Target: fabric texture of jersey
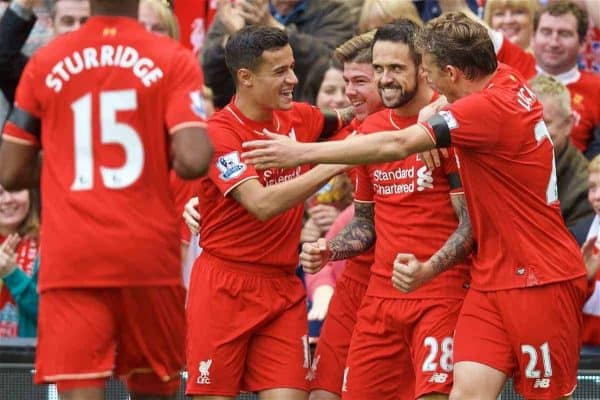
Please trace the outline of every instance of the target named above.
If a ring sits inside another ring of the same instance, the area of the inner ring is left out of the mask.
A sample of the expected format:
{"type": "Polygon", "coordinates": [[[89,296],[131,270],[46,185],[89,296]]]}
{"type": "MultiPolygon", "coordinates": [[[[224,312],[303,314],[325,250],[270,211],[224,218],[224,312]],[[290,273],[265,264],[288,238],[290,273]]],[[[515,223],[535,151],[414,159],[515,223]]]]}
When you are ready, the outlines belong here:
{"type": "MultiPolygon", "coordinates": [[[[442,167],[430,171],[418,155],[412,155],[403,160],[357,167],[356,202],[374,202],[377,239],[375,245],[375,257],[371,272],[368,295],[390,298],[463,298],[469,278],[468,263],[461,263],[449,269],[412,293],[404,294],[391,285],[392,265],[398,252],[412,253],[420,260],[426,260],[439,250],[456,229],[458,221],[451,203],[451,192],[462,193],[462,188],[451,190],[448,175],[457,173],[456,163],[451,151],[451,157],[444,159],[442,167]]],[[[363,134],[387,130],[399,130],[417,122],[417,116],[400,118],[391,110],[382,110],[368,117],[361,127],[363,134]]]]}
{"type": "Polygon", "coordinates": [[[282,111],[274,111],[272,120],[267,123],[261,123],[253,121],[244,116],[236,107],[233,101],[210,118],[208,129],[208,134],[214,145],[214,156],[207,176],[199,180],[199,208],[202,219],[200,237],[203,250],[221,259],[239,263],[246,263],[253,268],[269,268],[284,269],[291,273],[295,270],[298,260],[298,247],[304,206],[300,204],[266,221],[261,222],[228,194],[237,186],[250,179],[257,179],[264,187],[288,181],[297,177],[308,170],[308,166],[285,169],[274,168],[258,171],[250,164],[246,164],[241,158],[243,142],[261,138],[263,129],[286,135],[301,142],[314,142],[321,134],[324,122],[323,114],[318,108],[302,103],[293,103],[292,110],[282,111]]]}
{"type": "Polygon", "coordinates": [[[9,122],[5,128],[4,139],[42,146],[44,158],[41,183],[42,197],[48,200],[42,209],[41,246],[44,250],[40,273],[40,289],[72,287],[99,287],[131,285],[167,285],[180,283],[179,234],[174,202],[169,190],[169,131],[174,132],[180,127],[204,125],[201,115],[195,108],[201,87],[199,66],[191,53],[173,40],[147,32],[139,23],[129,17],[91,17],[81,29],[58,38],[34,54],[24,70],[16,95],[16,107],[41,121],[41,139],[9,122]]]}
{"type": "MultiPolygon", "coordinates": [[[[484,291],[526,287],[573,279],[585,275],[581,253],[575,241],[564,225],[558,202],[553,147],[542,117],[542,106],[518,74],[511,67],[501,64],[485,89],[456,101],[439,113],[445,120],[450,131],[451,143],[455,150],[477,246],[471,271],[472,287],[484,291]]],[[[429,123],[425,125],[434,139],[435,135],[429,123]]]]}

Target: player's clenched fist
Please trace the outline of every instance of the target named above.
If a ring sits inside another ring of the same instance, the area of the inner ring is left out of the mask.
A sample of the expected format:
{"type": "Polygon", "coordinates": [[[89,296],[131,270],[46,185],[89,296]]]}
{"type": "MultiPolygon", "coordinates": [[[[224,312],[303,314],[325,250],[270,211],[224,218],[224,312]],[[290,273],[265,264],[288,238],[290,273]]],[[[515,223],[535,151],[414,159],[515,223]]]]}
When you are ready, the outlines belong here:
{"type": "Polygon", "coordinates": [[[324,265],[330,260],[330,252],[327,246],[327,241],[322,238],[316,241],[318,242],[304,243],[302,247],[302,251],[300,254],[300,262],[305,272],[313,274],[321,270],[324,265]]]}
{"type": "Polygon", "coordinates": [[[426,282],[433,278],[434,274],[430,266],[426,263],[419,262],[413,254],[408,254],[398,253],[393,264],[392,281],[394,287],[405,293],[411,292],[421,286],[426,282]]]}

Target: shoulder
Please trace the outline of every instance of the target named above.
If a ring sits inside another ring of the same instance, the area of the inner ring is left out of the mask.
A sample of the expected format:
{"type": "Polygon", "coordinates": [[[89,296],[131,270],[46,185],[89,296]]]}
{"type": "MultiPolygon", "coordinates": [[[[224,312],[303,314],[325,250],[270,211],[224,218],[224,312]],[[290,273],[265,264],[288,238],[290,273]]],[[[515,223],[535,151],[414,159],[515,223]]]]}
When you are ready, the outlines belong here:
{"type": "Polygon", "coordinates": [[[360,126],[360,133],[370,133],[390,128],[389,127],[389,109],[385,109],[374,113],[370,115],[364,120],[360,126]]]}

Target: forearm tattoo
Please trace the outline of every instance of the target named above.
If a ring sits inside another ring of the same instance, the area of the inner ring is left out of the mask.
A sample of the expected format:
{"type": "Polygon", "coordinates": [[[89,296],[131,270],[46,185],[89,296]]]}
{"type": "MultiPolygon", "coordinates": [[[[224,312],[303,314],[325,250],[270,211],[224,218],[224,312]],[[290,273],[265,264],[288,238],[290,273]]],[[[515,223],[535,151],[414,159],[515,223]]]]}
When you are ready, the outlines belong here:
{"type": "Polygon", "coordinates": [[[375,241],[374,207],[374,203],[354,203],[355,210],[354,217],[348,225],[329,242],[329,246],[331,255],[331,260],[340,260],[350,258],[360,254],[366,251],[372,247],[375,241]]]}
{"type": "Polygon", "coordinates": [[[466,205],[465,198],[462,194],[452,195],[452,205],[459,220],[459,223],[456,229],[448,239],[441,249],[432,256],[429,261],[436,275],[443,272],[457,263],[463,260],[472,252],[474,244],[472,233],[472,228],[466,205]]]}
{"type": "Polygon", "coordinates": [[[340,119],[341,125],[344,126],[348,125],[354,118],[355,116],[353,112],[353,107],[350,106],[343,109],[337,109],[338,114],[340,119]]]}

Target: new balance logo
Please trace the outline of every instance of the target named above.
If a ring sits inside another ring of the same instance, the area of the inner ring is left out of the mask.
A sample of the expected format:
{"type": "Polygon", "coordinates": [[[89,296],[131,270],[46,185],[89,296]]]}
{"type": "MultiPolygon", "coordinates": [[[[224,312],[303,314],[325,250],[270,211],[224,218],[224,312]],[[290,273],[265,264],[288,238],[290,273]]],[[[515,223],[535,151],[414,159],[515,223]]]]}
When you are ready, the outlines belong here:
{"type": "Polygon", "coordinates": [[[433,374],[428,381],[428,382],[442,384],[446,382],[448,378],[448,374],[446,373],[433,373],[433,374]]]}
{"type": "Polygon", "coordinates": [[[550,379],[546,378],[539,378],[535,380],[533,387],[534,389],[536,388],[545,389],[550,387],[550,379]]]}
{"type": "Polygon", "coordinates": [[[201,384],[204,385],[209,384],[211,383],[210,378],[210,372],[209,370],[212,364],[212,359],[210,359],[206,361],[201,361],[199,364],[199,371],[200,375],[197,379],[197,384],[201,384]]]}

